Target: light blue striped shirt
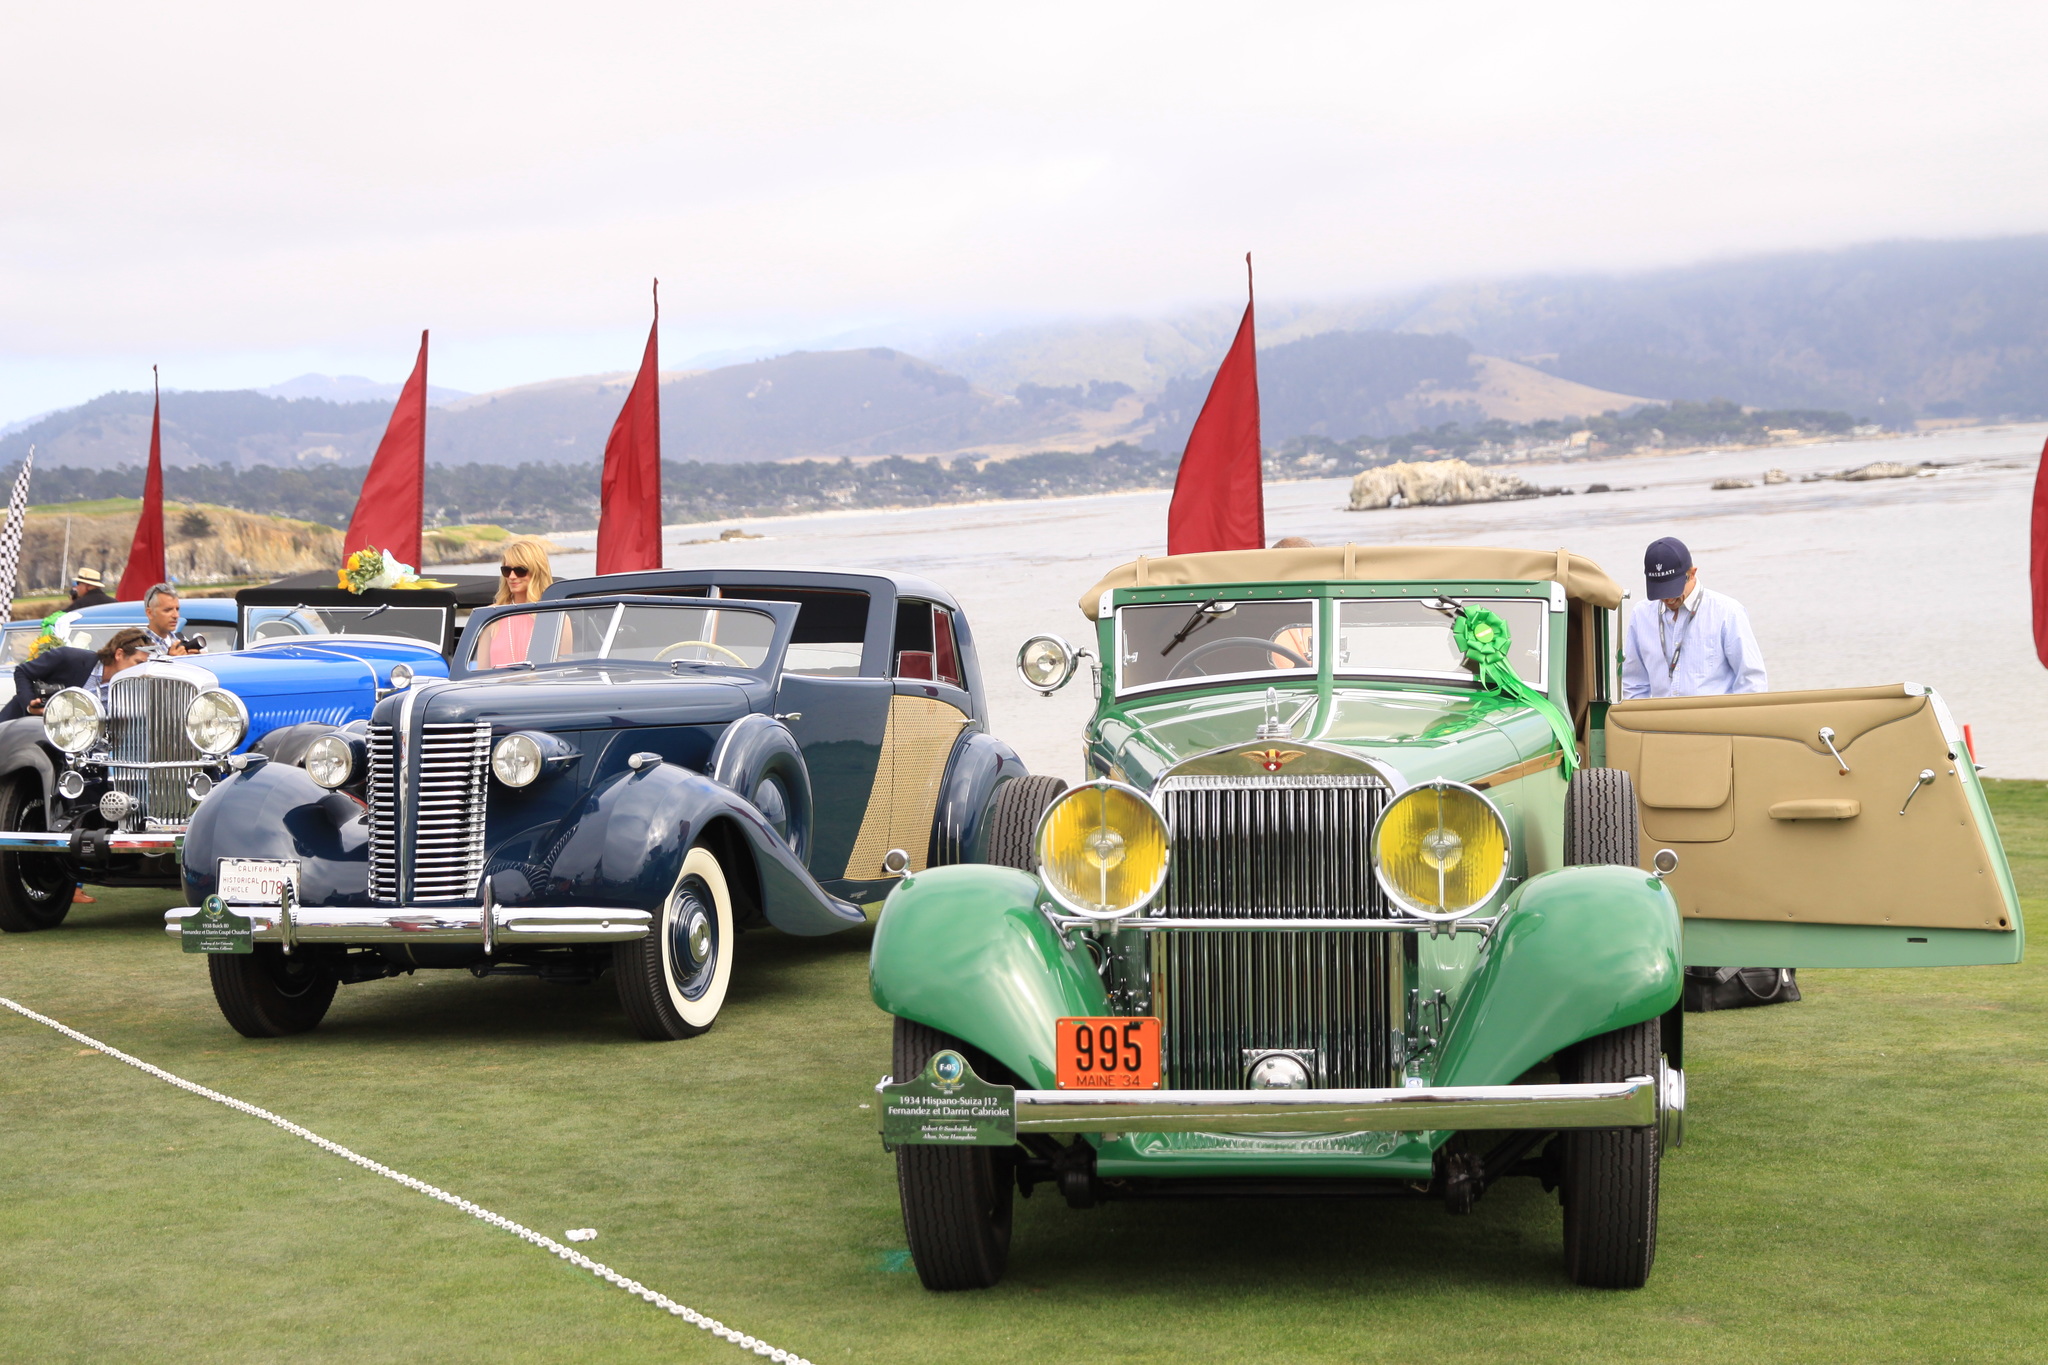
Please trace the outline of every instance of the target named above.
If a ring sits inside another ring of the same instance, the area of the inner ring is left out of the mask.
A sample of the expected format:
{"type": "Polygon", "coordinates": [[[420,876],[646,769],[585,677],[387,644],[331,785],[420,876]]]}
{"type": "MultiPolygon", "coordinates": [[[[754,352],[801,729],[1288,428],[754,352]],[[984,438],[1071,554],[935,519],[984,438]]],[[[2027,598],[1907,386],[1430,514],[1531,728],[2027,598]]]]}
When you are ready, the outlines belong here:
{"type": "Polygon", "coordinates": [[[1649,601],[1629,614],[1622,682],[1623,699],[1761,692],[1767,690],[1767,675],[1761,653],[1744,608],[1730,597],[1698,586],[1680,611],[1673,615],[1664,601],[1649,601]]]}

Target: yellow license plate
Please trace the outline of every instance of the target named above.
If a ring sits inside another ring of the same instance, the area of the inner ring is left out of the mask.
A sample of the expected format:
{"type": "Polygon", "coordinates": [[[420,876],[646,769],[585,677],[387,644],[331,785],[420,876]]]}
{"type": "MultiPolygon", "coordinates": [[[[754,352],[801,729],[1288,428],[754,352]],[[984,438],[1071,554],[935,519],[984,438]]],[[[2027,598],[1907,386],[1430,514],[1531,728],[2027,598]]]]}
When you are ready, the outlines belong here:
{"type": "Polygon", "coordinates": [[[1070,1017],[1057,1020],[1057,1086],[1063,1089],[1157,1089],[1160,1084],[1160,1021],[1155,1017],[1070,1017]]]}

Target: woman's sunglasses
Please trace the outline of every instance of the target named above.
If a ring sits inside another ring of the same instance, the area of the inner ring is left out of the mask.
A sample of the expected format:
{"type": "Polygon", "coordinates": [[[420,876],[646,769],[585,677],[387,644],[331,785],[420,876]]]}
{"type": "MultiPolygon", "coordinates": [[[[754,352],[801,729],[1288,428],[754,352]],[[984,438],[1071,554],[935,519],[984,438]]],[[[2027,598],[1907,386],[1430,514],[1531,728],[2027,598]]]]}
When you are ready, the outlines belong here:
{"type": "Polygon", "coordinates": [[[529,576],[531,572],[526,566],[500,565],[500,571],[501,577],[522,576],[529,576]]]}

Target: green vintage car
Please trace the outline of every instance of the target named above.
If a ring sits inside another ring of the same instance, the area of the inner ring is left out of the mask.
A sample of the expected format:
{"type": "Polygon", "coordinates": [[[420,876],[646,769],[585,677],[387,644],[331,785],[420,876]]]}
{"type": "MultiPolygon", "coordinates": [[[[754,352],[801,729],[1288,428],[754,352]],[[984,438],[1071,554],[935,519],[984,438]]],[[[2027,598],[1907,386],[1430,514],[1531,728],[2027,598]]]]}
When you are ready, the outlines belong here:
{"type": "Polygon", "coordinates": [[[1498,1179],[1533,1176],[1560,1196],[1567,1275],[1584,1286],[1640,1287],[1655,1257],[1660,1158],[1683,1138],[1681,968],[1689,963],[1817,967],[2016,963],[2023,949],[2019,902],[1963,736],[1936,695],[1917,685],[1616,703],[1623,590],[1590,560],[1561,551],[1346,546],[1143,559],[1112,572],[1081,599],[1096,634],[1088,650],[1036,636],[1018,656],[1027,683],[1050,692],[1091,655],[1099,702],[1084,739],[1089,783],[1020,778],[998,795],[989,862],[916,872],[889,895],[872,949],[871,995],[895,1020],[894,1067],[879,1089],[914,1265],[933,1290],[992,1285],[1006,1266],[1013,1192],[1051,1185],[1075,1208],[1117,1197],[1417,1192],[1463,1213],[1498,1179]]]}

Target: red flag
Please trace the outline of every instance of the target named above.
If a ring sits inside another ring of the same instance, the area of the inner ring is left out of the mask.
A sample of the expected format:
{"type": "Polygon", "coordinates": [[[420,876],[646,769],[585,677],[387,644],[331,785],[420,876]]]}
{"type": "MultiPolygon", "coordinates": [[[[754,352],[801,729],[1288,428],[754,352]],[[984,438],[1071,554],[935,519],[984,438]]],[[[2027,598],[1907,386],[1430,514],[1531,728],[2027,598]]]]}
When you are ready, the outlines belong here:
{"type": "MultiPolygon", "coordinates": [[[[165,556],[160,421],[160,388],[156,388],[148,464],[139,520],[116,596],[117,600],[140,600],[151,586],[168,580],[165,556]]],[[[156,384],[156,369],[153,365],[153,388],[156,384]]]]}
{"type": "Polygon", "coordinates": [[[596,571],[600,574],[657,569],[661,568],[660,429],[658,351],[658,283],[657,279],[654,318],[639,371],[607,441],[602,478],[600,516],[596,552],[596,571]]]}
{"type": "Polygon", "coordinates": [[[1254,311],[1251,293],[1251,260],[1247,254],[1248,301],[1238,332],[1216,375],[1186,445],[1169,510],[1168,554],[1260,548],[1265,544],[1261,476],[1260,416],[1254,337],[1254,311]]]}
{"type": "Polygon", "coordinates": [[[421,566],[425,455],[424,442],[428,334],[424,329],[416,365],[403,387],[367,475],[344,539],[343,556],[369,546],[416,568],[421,566]]]}
{"type": "Polygon", "coordinates": [[[2048,666],[2048,442],[2044,445],[2033,498],[2031,542],[2031,576],[2034,638],[2038,657],[2044,666],[2048,666]]]}

